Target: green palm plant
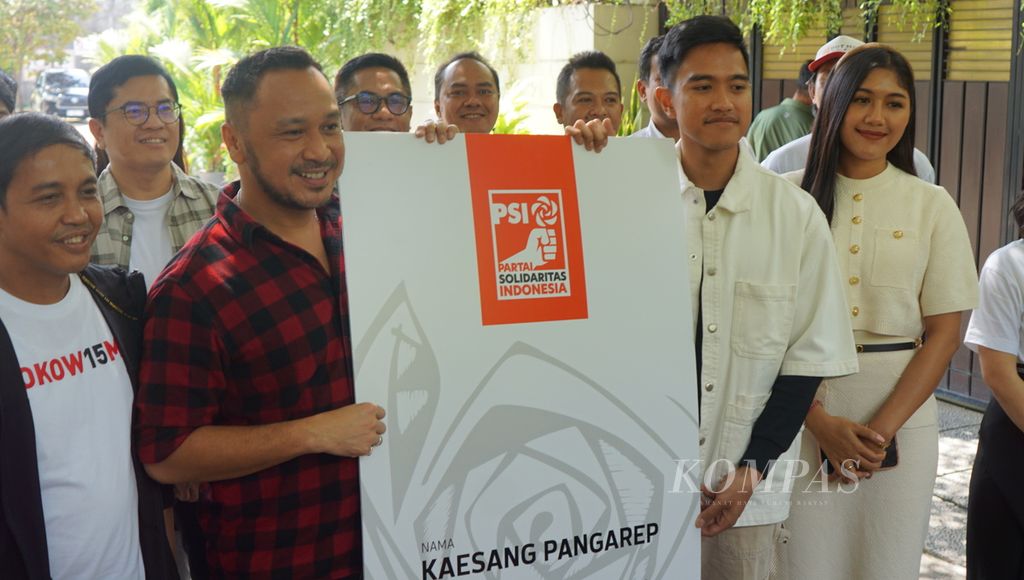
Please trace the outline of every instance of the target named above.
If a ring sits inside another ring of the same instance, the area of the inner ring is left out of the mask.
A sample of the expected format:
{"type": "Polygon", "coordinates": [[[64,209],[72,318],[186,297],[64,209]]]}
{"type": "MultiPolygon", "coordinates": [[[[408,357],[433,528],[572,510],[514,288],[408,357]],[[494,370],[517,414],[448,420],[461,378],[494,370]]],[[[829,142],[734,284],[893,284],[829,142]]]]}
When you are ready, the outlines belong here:
{"type": "Polygon", "coordinates": [[[193,51],[192,47],[182,41],[171,41],[154,47],[150,53],[162,60],[168,67],[177,84],[184,117],[188,125],[185,140],[185,150],[189,156],[189,161],[194,170],[218,173],[226,173],[230,167],[221,139],[220,128],[224,121],[224,109],[219,93],[223,75],[237,59],[236,54],[226,49],[200,49],[193,51]]]}
{"type": "MultiPolygon", "coordinates": [[[[766,40],[784,46],[792,46],[814,29],[835,31],[840,28],[845,0],[663,0],[670,16],[668,21],[670,25],[699,14],[720,14],[730,16],[747,34],[756,25],[766,40]]],[[[913,30],[918,38],[923,37],[930,29],[943,23],[950,10],[949,3],[942,0],[863,0],[858,4],[862,14],[867,17],[876,12],[883,1],[895,8],[895,19],[903,27],[913,30]]]]}
{"type": "Polygon", "coordinates": [[[617,136],[626,136],[630,135],[643,127],[643,113],[644,109],[643,102],[639,95],[637,88],[637,79],[634,78],[630,95],[623,112],[622,118],[617,136]]]}
{"type": "Polygon", "coordinates": [[[503,111],[499,113],[494,127],[492,131],[493,134],[513,134],[520,135],[529,133],[531,132],[521,124],[529,117],[523,111],[528,104],[524,101],[514,101],[513,106],[511,111],[503,111]]]}

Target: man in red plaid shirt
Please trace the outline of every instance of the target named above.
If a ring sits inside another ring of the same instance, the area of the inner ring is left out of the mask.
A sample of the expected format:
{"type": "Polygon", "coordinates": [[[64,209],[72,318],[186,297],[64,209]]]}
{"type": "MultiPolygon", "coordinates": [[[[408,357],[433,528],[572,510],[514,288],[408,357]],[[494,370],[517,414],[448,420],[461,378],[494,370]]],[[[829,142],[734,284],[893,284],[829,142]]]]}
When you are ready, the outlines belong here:
{"type": "Polygon", "coordinates": [[[357,456],[368,455],[382,440],[384,410],[371,403],[354,404],[350,341],[338,203],[333,189],[342,170],[344,151],[337,102],[318,64],[302,49],[287,47],[266,50],[240,60],[227,76],[222,89],[226,118],[222,133],[241,180],[227,186],[220,196],[215,217],[190,240],[154,284],[148,305],[140,392],[137,398],[138,450],[150,476],[163,483],[210,482],[199,505],[211,576],[224,577],[344,578],[362,575],[357,456]]]}

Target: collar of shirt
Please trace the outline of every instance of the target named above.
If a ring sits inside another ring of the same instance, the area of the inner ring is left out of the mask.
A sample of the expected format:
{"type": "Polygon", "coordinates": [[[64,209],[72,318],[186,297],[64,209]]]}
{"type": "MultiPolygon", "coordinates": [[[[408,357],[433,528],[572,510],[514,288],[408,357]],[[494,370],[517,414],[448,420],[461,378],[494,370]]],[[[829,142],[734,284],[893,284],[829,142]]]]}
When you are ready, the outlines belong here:
{"type": "MultiPolygon", "coordinates": [[[[737,146],[739,150],[736,166],[716,207],[735,213],[750,211],[751,201],[750,197],[756,189],[754,182],[758,174],[765,171],[757,163],[744,139],[737,146]]],[[[690,189],[703,190],[691,182],[683,170],[681,161],[682,157],[681,142],[677,142],[676,147],[680,162],[677,166],[679,176],[684,192],[690,189]]]]}
{"type": "Polygon", "coordinates": [[[852,197],[856,192],[863,192],[867,193],[878,192],[885,192],[888,188],[893,186],[892,182],[901,174],[906,174],[891,163],[887,163],[886,168],[878,174],[869,178],[863,179],[856,179],[850,178],[838,173],[836,175],[836,195],[848,195],[852,197]]]}
{"type": "MultiPolygon", "coordinates": [[[[251,248],[255,236],[259,231],[275,239],[280,239],[247,213],[234,202],[241,186],[239,180],[226,185],[222,190],[217,203],[216,217],[224,226],[226,231],[239,243],[251,248]]],[[[337,241],[340,247],[340,206],[339,199],[336,194],[332,194],[328,203],[316,210],[318,220],[322,225],[325,240],[337,241]]]]}
{"type": "Polygon", "coordinates": [[[652,118],[648,125],[648,130],[651,137],[658,138],[667,138],[656,126],[652,118]]]}
{"type": "MultiPolygon", "coordinates": [[[[117,209],[126,206],[123,194],[108,166],[101,174],[97,183],[105,215],[108,215],[117,209]]],[[[201,199],[202,193],[193,187],[183,186],[188,182],[186,173],[175,164],[170,163],[173,173],[172,186],[172,198],[176,198],[181,195],[194,200],[201,199]]]]}

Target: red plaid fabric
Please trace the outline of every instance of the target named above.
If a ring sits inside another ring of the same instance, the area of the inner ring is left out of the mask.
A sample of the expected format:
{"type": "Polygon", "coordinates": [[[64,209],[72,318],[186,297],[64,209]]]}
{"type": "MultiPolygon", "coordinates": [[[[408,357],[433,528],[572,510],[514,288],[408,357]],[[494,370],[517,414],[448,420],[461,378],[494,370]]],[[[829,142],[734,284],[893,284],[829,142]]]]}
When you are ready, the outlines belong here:
{"type": "MultiPolygon", "coordinates": [[[[148,306],[136,427],[140,457],[145,464],[164,461],[196,428],[207,425],[259,425],[296,419],[354,403],[353,383],[340,219],[336,200],[318,213],[331,268],[329,276],[314,257],[277,237],[242,211],[233,201],[238,183],[227,186],[221,194],[215,217],[188,242],[153,285],[148,306]]],[[[342,578],[362,573],[357,460],[320,454],[303,456],[245,477],[210,483],[210,493],[198,505],[212,575],[219,577],[342,578]]]]}

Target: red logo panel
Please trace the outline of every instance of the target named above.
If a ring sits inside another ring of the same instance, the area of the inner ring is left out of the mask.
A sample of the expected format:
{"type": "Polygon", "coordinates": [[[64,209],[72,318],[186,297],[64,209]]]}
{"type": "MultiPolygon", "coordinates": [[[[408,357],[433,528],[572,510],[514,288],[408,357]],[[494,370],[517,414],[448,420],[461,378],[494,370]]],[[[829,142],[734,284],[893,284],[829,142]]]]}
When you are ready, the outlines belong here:
{"type": "Polygon", "coordinates": [[[587,308],[579,218],[571,145],[567,137],[523,137],[466,135],[477,253],[483,324],[487,325],[587,318],[587,308]]]}

